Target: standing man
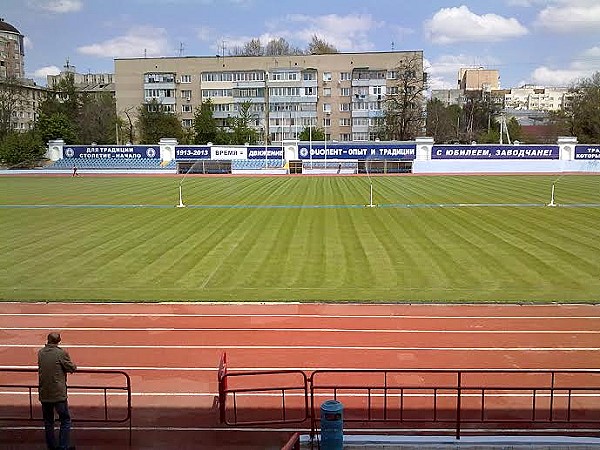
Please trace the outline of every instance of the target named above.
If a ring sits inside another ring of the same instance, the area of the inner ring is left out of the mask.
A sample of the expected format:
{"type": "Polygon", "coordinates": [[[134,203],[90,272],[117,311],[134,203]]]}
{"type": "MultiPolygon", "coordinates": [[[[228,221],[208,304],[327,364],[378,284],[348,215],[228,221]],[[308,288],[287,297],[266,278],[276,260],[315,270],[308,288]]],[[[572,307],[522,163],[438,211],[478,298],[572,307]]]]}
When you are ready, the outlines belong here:
{"type": "Polygon", "coordinates": [[[72,170],[72,177],[76,177],[77,175],[77,166],[75,165],[73,165],[72,170]]]}
{"type": "Polygon", "coordinates": [[[77,368],[70,358],[68,353],[57,345],[61,342],[61,335],[55,331],[47,335],[47,345],[38,351],[39,399],[42,405],[47,450],[68,450],[75,447],[70,447],[70,436],[71,420],[67,400],[67,373],[73,373],[77,368]],[[55,410],[58,414],[60,422],[59,445],[56,447],[54,431],[54,414],[55,410]]]}

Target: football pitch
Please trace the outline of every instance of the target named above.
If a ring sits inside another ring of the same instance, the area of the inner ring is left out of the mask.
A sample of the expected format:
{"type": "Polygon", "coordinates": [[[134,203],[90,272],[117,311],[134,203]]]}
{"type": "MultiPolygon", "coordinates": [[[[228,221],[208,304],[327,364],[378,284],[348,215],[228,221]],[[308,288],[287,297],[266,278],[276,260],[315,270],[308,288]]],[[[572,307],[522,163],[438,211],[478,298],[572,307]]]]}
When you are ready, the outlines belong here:
{"type": "Polygon", "coordinates": [[[0,301],[335,301],[394,302],[597,302],[600,298],[600,175],[528,176],[346,176],[102,177],[86,175],[79,177],[0,177],[0,301]],[[549,206],[553,182],[555,186],[555,207],[549,206]],[[177,208],[180,187],[185,208],[177,208]]]}

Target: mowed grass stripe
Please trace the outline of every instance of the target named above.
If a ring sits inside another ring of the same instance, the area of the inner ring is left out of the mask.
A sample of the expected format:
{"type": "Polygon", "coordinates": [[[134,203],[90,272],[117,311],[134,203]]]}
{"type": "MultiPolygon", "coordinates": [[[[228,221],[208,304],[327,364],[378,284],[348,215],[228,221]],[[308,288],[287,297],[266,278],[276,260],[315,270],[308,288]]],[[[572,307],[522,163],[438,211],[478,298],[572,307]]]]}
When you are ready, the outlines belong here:
{"type": "MultiPolygon", "coordinates": [[[[187,177],[183,182],[185,203],[203,205],[345,205],[353,208],[311,209],[175,208],[180,178],[112,178],[0,179],[0,198],[20,200],[12,204],[37,204],[56,195],[56,204],[146,204],[173,205],[172,209],[3,209],[0,216],[0,248],[5,256],[0,263],[0,299],[86,300],[219,300],[498,301],[597,301],[600,290],[600,231],[600,208],[357,208],[368,203],[369,181],[367,177],[187,177]]],[[[432,177],[373,177],[375,203],[437,204],[442,203],[543,203],[555,176],[432,177]]],[[[560,191],[579,201],[592,201],[598,197],[599,176],[564,176],[556,183],[560,191]]]]}

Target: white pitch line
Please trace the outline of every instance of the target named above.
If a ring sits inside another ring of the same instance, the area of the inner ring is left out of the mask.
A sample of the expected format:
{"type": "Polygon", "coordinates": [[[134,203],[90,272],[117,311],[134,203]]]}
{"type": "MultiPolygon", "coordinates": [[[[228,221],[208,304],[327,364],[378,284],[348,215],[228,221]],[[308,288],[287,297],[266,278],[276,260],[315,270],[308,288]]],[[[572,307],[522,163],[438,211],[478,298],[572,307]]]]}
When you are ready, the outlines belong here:
{"type": "MultiPolygon", "coordinates": [[[[250,350],[255,349],[266,350],[264,349],[303,350],[326,350],[330,349],[341,350],[395,351],[490,351],[494,352],[505,351],[599,351],[600,347],[455,347],[400,347],[378,346],[350,346],[300,345],[165,345],[159,344],[160,349],[184,349],[188,350],[205,349],[216,349],[220,350],[225,349],[229,350],[234,349],[250,350]]],[[[77,348],[104,349],[157,349],[157,345],[101,345],[73,344],[65,347],[70,349],[77,348]]],[[[40,348],[40,344],[0,344],[0,348],[40,348]]]]}
{"type": "MultiPolygon", "coordinates": [[[[213,331],[220,332],[237,332],[258,331],[281,332],[292,332],[337,333],[341,332],[354,333],[401,333],[430,334],[445,333],[468,334],[600,334],[600,330],[489,330],[471,329],[451,330],[447,329],[431,330],[407,329],[355,329],[333,328],[200,328],[152,327],[141,328],[125,327],[74,327],[67,326],[63,327],[57,327],[61,330],[82,331],[134,331],[153,332],[164,331],[173,332],[177,331],[184,332],[196,331],[207,332],[213,331]]],[[[51,327],[45,326],[43,327],[0,327],[0,331],[36,331],[41,330],[46,331],[51,327]]]]}
{"type": "Polygon", "coordinates": [[[482,316],[451,316],[429,315],[339,315],[317,314],[187,314],[165,313],[92,313],[0,313],[0,317],[4,316],[15,317],[113,317],[144,317],[148,318],[155,317],[200,318],[204,317],[211,318],[251,318],[255,317],[260,318],[307,318],[376,319],[437,319],[450,320],[454,319],[458,320],[479,319],[500,319],[515,320],[519,319],[550,320],[578,320],[582,319],[589,320],[595,320],[600,319],[600,316],[492,316],[488,315],[482,316]]]}

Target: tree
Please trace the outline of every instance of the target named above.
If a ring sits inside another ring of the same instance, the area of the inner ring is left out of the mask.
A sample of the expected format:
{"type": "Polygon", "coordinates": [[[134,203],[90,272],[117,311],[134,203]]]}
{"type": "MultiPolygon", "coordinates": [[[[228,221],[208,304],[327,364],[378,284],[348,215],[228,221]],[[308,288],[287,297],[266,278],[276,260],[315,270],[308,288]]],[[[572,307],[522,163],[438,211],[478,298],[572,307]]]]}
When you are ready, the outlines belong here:
{"type": "Polygon", "coordinates": [[[313,35],[310,43],[308,44],[307,53],[315,55],[328,54],[338,53],[338,50],[332,45],[328,43],[324,40],[320,38],[316,35],[313,35]]]}
{"type": "Polygon", "coordinates": [[[452,143],[459,141],[458,132],[458,128],[459,121],[462,111],[458,105],[451,105],[447,106],[437,99],[428,101],[427,105],[426,128],[426,135],[432,137],[436,143],[452,143]]]}
{"type": "Polygon", "coordinates": [[[35,166],[44,156],[46,149],[44,144],[39,135],[32,130],[22,133],[12,131],[6,134],[0,143],[0,161],[5,165],[9,167],[17,167],[30,168],[35,166]]]}
{"type": "Polygon", "coordinates": [[[117,124],[116,105],[115,100],[110,93],[101,93],[96,95],[86,94],[82,95],[81,106],[77,120],[80,132],[79,137],[82,142],[90,143],[95,142],[101,144],[107,144],[116,142],[116,134],[115,127],[117,124]]]}
{"type": "Polygon", "coordinates": [[[183,134],[181,123],[175,114],[166,111],[163,105],[154,100],[150,102],[143,104],[138,108],[138,117],[137,126],[140,138],[140,143],[145,144],[157,144],[161,138],[170,137],[182,140],[183,134]]]}
{"type": "Polygon", "coordinates": [[[205,144],[209,142],[215,143],[218,130],[215,119],[213,117],[212,102],[209,98],[201,104],[200,108],[196,108],[193,121],[193,127],[195,131],[195,135],[194,142],[197,144],[205,144]]]}
{"type": "Polygon", "coordinates": [[[300,55],[305,54],[303,50],[296,47],[291,46],[284,38],[279,38],[270,40],[265,47],[264,52],[264,56],[275,56],[296,55],[300,55]]]}
{"type": "Polygon", "coordinates": [[[396,78],[391,91],[385,98],[384,119],[384,135],[386,140],[411,140],[421,133],[424,124],[423,93],[426,88],[426,82],[423,70],[423,62],[421,57],[415,55],[400,61],[395,70],[396,78]]]}
{"type": "Polygon", "coordinates": [[[237,116],[230,119],[231,137],[231,144],[241,145],[247,143],[252,144],[256,144],[258,140],[258,131],[251,125],[255,118],[251,111],[252,107],[252,103],[249,100],[239,105],[239,112],[237,116]]]}
{"type": "Polygon", "coordinates": [[[45,142],[56,139],[63,139],[68,144],[73,144],[78,142],[78,136],[76,126],[68,116],[62,112],[56,112],[48,114],[41,112],[36,123],[36,128],[42,141],[45,142]]]}
{"type": "Polygon", "coordinates": [[[26,100],[25,92],[22,84],[17,78],[8,78],[0,80],[0,140],[2,140],[10,131],[12,127],[11,124],[13,117],[26,100]]]}
{"type": "Polygon", "coordinates": [[[325,134],[324,129],[320,128],[316,128],[312,127],[312,129],[309,127],[305,127],[300,133],[298,138],[302,141],[325,141],[325,134]]]}
{"type": "Polygon", "coordinates": [[[572,99],[566,110],[567,123],[569,126],[572,136],[576,136],[581,143],[586,143],[591,144],[600,142],[600,72],[596,72],[589,78],[584,79],[571,89],[572,93],[572,99]]]}

